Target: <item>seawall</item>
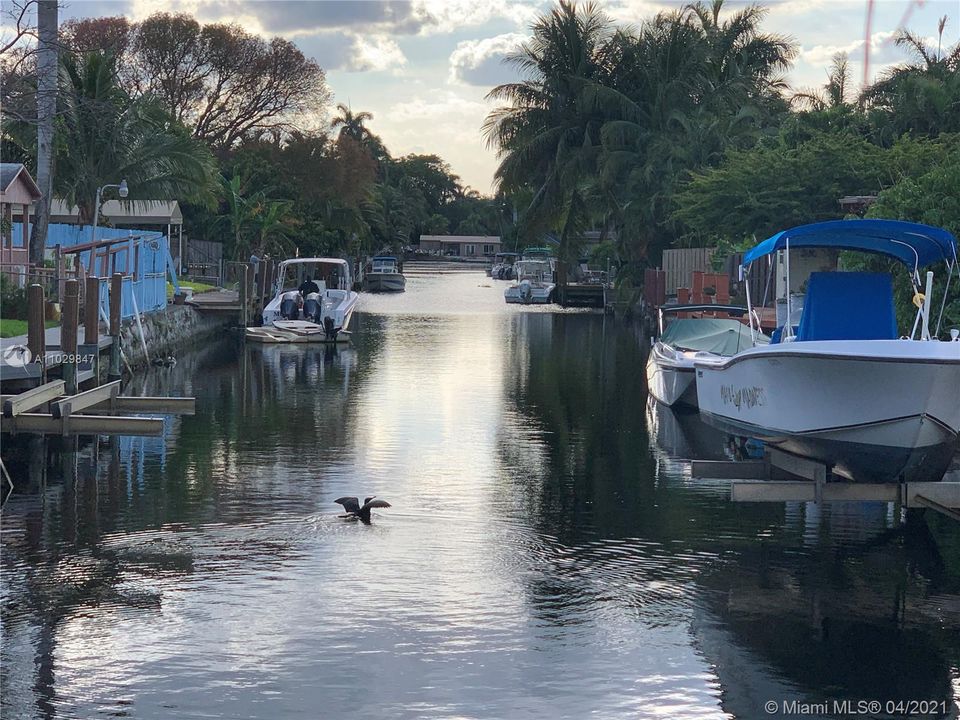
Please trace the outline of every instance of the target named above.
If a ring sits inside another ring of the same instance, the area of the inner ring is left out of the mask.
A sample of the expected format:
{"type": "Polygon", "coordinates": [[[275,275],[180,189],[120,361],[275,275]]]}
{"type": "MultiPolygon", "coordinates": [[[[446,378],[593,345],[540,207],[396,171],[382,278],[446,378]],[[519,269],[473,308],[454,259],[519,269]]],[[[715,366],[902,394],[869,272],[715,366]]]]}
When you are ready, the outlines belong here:
{"type": "Polygon", "coordinates": [[[139,328],[135,318],[125,321],[121,328],[122,349],[127,361],[131,367],[136,368],[150,364],[156,357],[176,356],[177,351],[194,346],[206,337],[224,330],[229,322],[221,315],[204,315],[189,305],[171,305],[164,310],[142,315],[141,320],[148,355],[145,356],[139,328]]]}

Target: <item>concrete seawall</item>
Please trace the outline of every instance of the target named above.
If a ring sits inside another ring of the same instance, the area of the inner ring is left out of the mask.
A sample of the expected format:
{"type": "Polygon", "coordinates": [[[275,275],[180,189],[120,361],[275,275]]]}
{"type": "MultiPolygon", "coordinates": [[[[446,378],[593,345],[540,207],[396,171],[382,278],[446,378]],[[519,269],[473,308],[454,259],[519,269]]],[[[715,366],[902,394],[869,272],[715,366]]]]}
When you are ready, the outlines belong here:
{"type": "Polygon", "coordinates": [[[122,348],[128,362],[134,369],[150,364],[155,357],[176,356],[177,351],[191,348],[208,336],[223,331],[228,323],[223,316],[204,315],[189,305],[168,305],[165,310],[142,315],[141,319],[148,355],[145,357],[139,329],[135,319],[124,321],[121,330],[122,348]]]}

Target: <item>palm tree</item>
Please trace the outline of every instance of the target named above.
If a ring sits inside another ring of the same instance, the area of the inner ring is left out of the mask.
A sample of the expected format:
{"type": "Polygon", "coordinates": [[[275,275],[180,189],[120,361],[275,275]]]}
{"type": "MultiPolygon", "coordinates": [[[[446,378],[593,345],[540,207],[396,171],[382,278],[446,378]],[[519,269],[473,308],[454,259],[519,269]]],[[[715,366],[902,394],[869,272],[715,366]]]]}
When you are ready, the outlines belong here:
{"type": "Polygon", "coordinates": [[[390,157],[380,137],[372,132],[365,124],[373,119],[373,114],[366,111],[354,113],[349,106],[340,103],[336,105],[339,114],[331,121],[331,127],[335,130],[339,129],[338,138],[349,137],[366,149],[375,160],[382,161],[390,157]]]}
{"type": "Polygon", "coordinates": [[[63,55],[57,136],[55,189],[67,202],[79,208],[81,222],[92,222],[98,187],[126,179],[129,186],[129,201],[174,199],[210,203],[214,196],[215,162],[209,150],[201,143],[191,138],[184,128],[173,123],[156,100],[148,95],[133,99],[118,85],[113,57],[108,54],[91,53],[78,59],[68,54],[63,55]]]}
{"type": "Polygon", "coordinates": [[[909,31],[900,31],[896,37],[895,44],[913,54],[914,62],[890,68],[876,83],[862,91],[861,100],[868,109],[882,141],[889,142],[905,132],[928,135],[960,131],[960,43],[944,50],[942,38],[947,19],[943,16],[938,24],[939,35],[937,48],[928,47],[924,39],[909,31]]]}
{"type": "Polygon", "coordinates": [[[499,85],[487,97],[505,103],[488,115],[483,127],[488,144],[496,148],[500,161],[494,178],[500,192],[513,192],[530,186],[535,194],[522,216],[523,235],[535,240],[538,233],[550,229],[560,232],[560,260],[568,260],[576,255],[576,244],[582,228],[588,221],[586,197],[590,194],[600,148],[600,130],[604,116],[579,100],[586,84],[602,85],[602,79],[608,71],[607,50],[610,37],[610,19],[591,3],[580,8],[567,0],[562,0],[557,7],[534,24],[532,38],[507,60],[527,76],[523,81],[499,85]]]}
{"type": "Polygon", "coordinates": [[[794,93],[790,99],[792,104],[808,107],[813,110],[820,111],[848,106],[849,87],[851,82],[851,71],[849,65],[849,57],[846,53],[840,52],[833,56],[828,73],[828,80],[821,90],[807,90],[794,93]]]}

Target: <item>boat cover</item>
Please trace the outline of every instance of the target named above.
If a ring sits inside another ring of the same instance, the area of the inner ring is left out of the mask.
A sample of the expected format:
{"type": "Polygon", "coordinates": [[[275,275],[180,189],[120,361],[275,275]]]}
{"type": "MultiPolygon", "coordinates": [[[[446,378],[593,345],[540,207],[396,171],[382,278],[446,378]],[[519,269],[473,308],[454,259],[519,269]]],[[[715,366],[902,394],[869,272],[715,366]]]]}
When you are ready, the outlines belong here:
{"type": "MultiPolygon", "coordinates": [[[[737,320],[733,319],[705,318],[695,319],[679,318],[672,321],[665,329],[660,338],[661,342],[680,350],[704,351],[723,356],[731,356],[753,346],[750,328],[737,320]]],[[[756,344],[767,344],[770,339],[761,333],[756,333],[756,344]]]]}
{"type": "Polygon", "coordinates": [[[886,273],[852,272],[814,272],[810,276],[796,341],[821,340],[855,340],[894,339],[898,337],[891,276],[886,273]]]}
{"type": "Polygon", "coordinates": [[[745,268],[759,258],[785,248],[806,248],[819,247],[861,251],[886,255],[897,259],[912,268],[920,268],[942,261],[954,261],[957,257],[957,242],[953,235],[944,229],[916,223],[894,220],[870,219],[857,219],[822,222],[800,226],[779,232],[750,249],[744,256],[742,264],[745,268]]]}

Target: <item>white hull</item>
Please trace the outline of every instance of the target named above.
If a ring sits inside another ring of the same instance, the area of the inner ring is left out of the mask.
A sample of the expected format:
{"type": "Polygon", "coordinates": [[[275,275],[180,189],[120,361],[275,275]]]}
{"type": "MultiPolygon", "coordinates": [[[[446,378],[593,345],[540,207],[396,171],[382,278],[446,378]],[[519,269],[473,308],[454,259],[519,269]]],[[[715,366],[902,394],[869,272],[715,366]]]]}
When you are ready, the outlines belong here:
{"type": "Polygon", "coordinates": [[[960,424],[960,343],[891,340],[797,342],[754,348],[724,360],[696,359],[697,397],[702,415],[731,430],[759,438],[778,447],[832,465],[836,473],[858,480],[940,480],[956,448],[960,424]]]}
{"type": "Polygon", "coordinates": [[[546,284],[542,285],[536,284],[530,287],[527,291],[519,285],[514,285],[504,290],[505,301],[509,304],[545,304],[551,302],[555,285],[553,284],[546,284]]]}
{"type": "MultiPolygon", "coordinates": [[[[325,290],[320,293],[322,304],[322,318],[331,318],[336,329],[340,331],[348,329],[351,318],[359,297],[358,293],[347,290],[325,290]]],[[[262,319],[262,326],[271,326],[278,322],[282,322],[287,319],[282,317],[280,309],[282,294],[273,299],[264,309],[262,319]]],[[[295,320],[303,319],[299,317],[295,320]]]]}
{"type": "Polygon", "coordinates": [[[693,359],[684,356],[658,341],[651,349],[646,365],[647,388],[651,396],[661,403],[670,407],[679,405],[696,408],[698,404],[693,359]]]}
{"type": "Polygon", "coordinates": [[[371,272],[364,275],[363,284],[364,290],[368,292],[403,292],[405,289],[405,277],[400,273],[375,273],[371,272]]]}

